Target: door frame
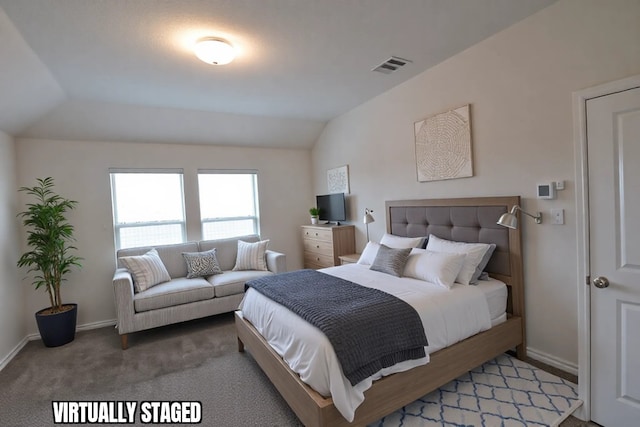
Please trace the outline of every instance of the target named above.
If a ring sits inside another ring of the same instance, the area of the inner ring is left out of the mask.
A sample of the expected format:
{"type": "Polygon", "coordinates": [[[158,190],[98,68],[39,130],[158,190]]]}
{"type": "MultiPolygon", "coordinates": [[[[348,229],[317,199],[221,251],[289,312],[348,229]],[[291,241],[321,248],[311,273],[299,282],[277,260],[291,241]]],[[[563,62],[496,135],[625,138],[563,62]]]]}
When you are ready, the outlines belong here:
{"type": "Polygon", "coordinates": [[[590,295],[591,287],[586,285],[586,277],[590,276],[589,197],[586,102],[591,99],[635,88],[640,86],[640,75],[630,77],[577,91],[572,94],[573,100],[573,120],[575,176],[577,244],[578,310],[578,372],[579,382],[578,387],[579,397],[584,403],[574,414],[579,418],[586,421],[591,419],[590,391],[591,387],[591,360],[590,295]]]}

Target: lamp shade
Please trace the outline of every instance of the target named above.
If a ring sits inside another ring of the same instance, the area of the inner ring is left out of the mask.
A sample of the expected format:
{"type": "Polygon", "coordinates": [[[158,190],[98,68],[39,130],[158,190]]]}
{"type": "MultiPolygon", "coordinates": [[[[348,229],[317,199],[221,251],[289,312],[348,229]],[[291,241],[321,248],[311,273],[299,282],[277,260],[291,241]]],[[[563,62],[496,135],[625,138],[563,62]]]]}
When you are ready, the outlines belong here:
{"type": "Polygon", "coordinates": [[[373,222],[375,221],[375,220],[371,214],[373,211],[367,208],[365,208],[365,214],[363,218],[363,222],[366,226],[367,242],[369,242],[369,234],[368,225],[373,222]]]}
{"type": "Polygon", "coordinates": [[[363,218],[363,222],[364,224],[368,224],[374,222],[375,220],[371,214],[372,211],[368,209],[365,209],[365,214],[363,218]]]}
{"type": "Polygon", "coordinates": [[[504,213],[499,219],[496,224],[512,229],[517,229],[518,223],[518,221],[517,216],[511,213],[504,213]]]}
{"type": "Polygon", "coordinates": [[[505,213],[501,216],[497,222],[497,224],[511,229],[518,229],[518,219],[516,213],[519,211],[528,216],[534,219],[537,224],[542,224],[542,214],[537,211],[537,215],[533,215],[521,209],[519,205],[514,205],[509,213],[505,213]]]}
{"type": "Polygon", "coordinates": [[[204,62],[215,65],[222,65],[230,63],[234,59],[236,54],[234,48],[225,40],[212,37],[206,37],[206,38],[199,39],[194,48],[195,55],[204,62]]]}

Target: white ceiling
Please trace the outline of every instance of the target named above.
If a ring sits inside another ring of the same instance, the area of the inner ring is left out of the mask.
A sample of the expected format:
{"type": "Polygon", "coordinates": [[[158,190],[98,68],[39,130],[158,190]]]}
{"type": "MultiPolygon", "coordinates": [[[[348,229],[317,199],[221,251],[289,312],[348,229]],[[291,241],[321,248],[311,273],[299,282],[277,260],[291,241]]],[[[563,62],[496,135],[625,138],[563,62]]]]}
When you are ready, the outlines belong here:
{"type": "Polygon", "coordinates": [[[551,0],[126,0],[0,0],[0,129],[17,136],[58,139],[175,142],[310,148],[327,121],[412,77],[556,1],[551,0]],[[235,61],[225,66],[212,66],[198,61],[189,48],[201,36],[219,36],[227,39],[240,51],[235,61]],[[386,75],[370,70],[393,55],[414,61],[394,74],[386,75]]]}

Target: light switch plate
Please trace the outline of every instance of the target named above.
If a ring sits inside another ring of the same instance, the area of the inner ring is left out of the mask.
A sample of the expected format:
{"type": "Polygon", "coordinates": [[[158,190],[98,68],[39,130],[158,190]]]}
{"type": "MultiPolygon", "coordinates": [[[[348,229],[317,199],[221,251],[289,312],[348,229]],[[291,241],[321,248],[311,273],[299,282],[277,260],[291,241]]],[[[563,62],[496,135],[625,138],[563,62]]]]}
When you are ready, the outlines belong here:
{"type": "Polygon", "coordinates": [[[563,225],[564,223],[564,209],[551,209],[551,223],[555,225],[563,225]]]}

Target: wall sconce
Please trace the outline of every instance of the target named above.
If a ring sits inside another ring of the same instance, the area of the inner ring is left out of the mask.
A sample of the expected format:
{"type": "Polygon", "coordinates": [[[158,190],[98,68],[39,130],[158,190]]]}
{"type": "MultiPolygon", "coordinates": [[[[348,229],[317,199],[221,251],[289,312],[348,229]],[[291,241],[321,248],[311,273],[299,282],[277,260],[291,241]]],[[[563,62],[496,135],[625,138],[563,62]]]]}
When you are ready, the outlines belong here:
{"type": "Polygon", "coordinates": [[[371,214],[374,211],[367,208],[365,208],[365,214],[363,218],[363,222],[366,226],[367,241],[369,242],[369,234],[368,225],[373,222],[375,221],[375,220],[371,214]]]}
{"type": "Polygon", "coordinates": [[[519,205],[514,205],[509,213],[505,213],[501,216],[497,222],[497,224],[511,229],[517,229],[518,225],[518,219],[516,215],[518,210],[524,214],[529,216],[533,218],[537,224],[541,224],[542,220],[542,214],[539,212],[537,212],[537,216],[532,215],[521,209],[519,205]]]}

